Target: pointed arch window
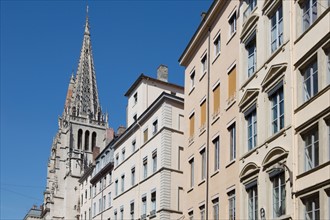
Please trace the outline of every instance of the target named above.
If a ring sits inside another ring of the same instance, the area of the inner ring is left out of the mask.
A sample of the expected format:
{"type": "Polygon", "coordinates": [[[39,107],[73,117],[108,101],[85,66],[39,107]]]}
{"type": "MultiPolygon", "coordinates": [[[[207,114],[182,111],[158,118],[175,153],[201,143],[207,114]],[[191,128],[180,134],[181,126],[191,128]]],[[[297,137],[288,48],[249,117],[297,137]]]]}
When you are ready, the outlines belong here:
{"type": "Polygon", "coordinates": [[[89,139],[90,133],[87,129],[87,131],[85,131],[85,150],[88,151],[89,149],[89,141],[90,137],[89,139]]]}
{"type": "Polygon", "coordinates": [[[82,149],[82,136],[83,132],[80,128],[78,131],[77,146],[78,149],[82,149]]]}
{"type": "Polygon", "coordinates": [[[96,140],[97,136],[96,132],[93,132],[92,135],[92,152],[93,150],[96,145],[96,140]]]}

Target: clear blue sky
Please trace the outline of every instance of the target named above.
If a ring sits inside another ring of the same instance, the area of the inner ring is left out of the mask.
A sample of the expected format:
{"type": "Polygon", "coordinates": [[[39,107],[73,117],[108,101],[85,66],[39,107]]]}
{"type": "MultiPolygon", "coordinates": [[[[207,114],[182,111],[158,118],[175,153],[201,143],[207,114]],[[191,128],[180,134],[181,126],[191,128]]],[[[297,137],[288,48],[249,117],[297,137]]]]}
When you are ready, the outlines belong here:
{"type": "MultiPolygon", "coordinates": [[[[82,42],[86,11],[86,1],[40,1],[11,1],[1,0],[1,163],[1,219],[22,219],[33,204],[42,205],[43,192],[45,188],[47,161],[50,154],[52,139],[58,128],[57,117],[62,114],[67,88],[72,71],[76,70],[82,42]]],[[[178,59],[201,21],[200,15],[202,11],[207,11],[212,2],[211,0],[193,0],[95,1],[89,0],[89,13],[93,51],[99,95],[103,110],[109,112],[109,125],[115,129],[120,125],[125,124],[125,116],[126,100],[124,93],[141,73],[155,77],[158,64],[166,64],[169,68],[169,81],[183,86],[184,70],[178,63],[178,59]]]]}

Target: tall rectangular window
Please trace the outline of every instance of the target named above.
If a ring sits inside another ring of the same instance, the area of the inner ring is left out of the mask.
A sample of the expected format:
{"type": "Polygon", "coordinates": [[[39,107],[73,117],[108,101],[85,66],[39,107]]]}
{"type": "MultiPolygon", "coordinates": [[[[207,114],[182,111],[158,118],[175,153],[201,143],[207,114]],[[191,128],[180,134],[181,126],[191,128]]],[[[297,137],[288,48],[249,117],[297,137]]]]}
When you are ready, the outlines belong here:
{"type": "Polygon", "coordinates": [[[248,150],[250,150],[256,147],[257,141],[257,114],[256,109],[254,109],[246,116],[247,124],[247,134],[248,138],[247,140],[248,146],[248,150]]]}
{"type": "Polygon", "coordinates": [[[208,66],[207,61],[208,63],[207,58],[207,54],[205,54],[202,59],[201,62],[201,77],[207,70],[207,64],[208,66]]]}
{"type": "Polygon", "coordinates": [[[306,101],[310,99],[312,97],[317,94],[318,90],[318,73],[317,60],[315,60],[315,61],[308,65],[303,71],[303,75],[304,79],[303,83],[303,87],[304,101],[306,101]]]}
{"type": "Polygon", "coordinates": [[[151,211],[152,213],[150,214],[155,215],[156,211],[156,191],[155,191],[151,193],[151,211]]]}
{"type": "Polygon", "coordinates": [[[99,212],[98,210],[99,214],[102,210],[102,198],[99,198],[99,204],[98,202],[99,206],[99,212]]]}
{"type": "Polygon", "coordinates": [[[201,104],[200,106],[201,116],[200,120],[201,126],[202,127],[204,127],[206,122],[206,100],[204,100],[201,104]]]}
{"type": "Polygon", "coordinates": [[[220,84],[216,86],[213,91],[213,104],[214,102],[213,110],[213,114],[216,114],[220,112],[220,84]]]}
{"type": "Polygon", "coordinates": [[[135,152],[136,146],[136,140],[133,140],[132,143],[132,153],[135,152]]]}
{"type": "Polygon", "coordinates": [[[96,212],[96,202],[94,202],[93,205],[93,215],[94,217],[97,213],[96,212]]]}
{"type": "Polygon", "coordinates": [[[118,166],[119,162],[119,154],[117,152],[115,160],[115,165],[118,166]]]}
{"type": "Polygon", "coordinates": [[[155,150],[152,154],[153,169],[153,172],[154,174],[157,170],[157,151],[155,150]]]}
{"type": "Polygon", "coordinates": [[[236,128],[235,123],[229,127],[230,141],[230,159],[231,161],[235,159],[236,159],[236,128]]]}
{"type": "Polygon", "coordinates": [[[122,151],[122,161],[126,160],[125,159],[125,148],[123,148],[122,151]]]}
{"type": "Polygon", "coordinates": [[[131,185],[134,186],[135,184],[135,168],[134,166],[131,170],[131,185]]]}
{"type": "Polygon", "coordinates": [[[119,195],[118,194],[118,180],[116,180],[115,183],[115,196],[119,195]]]}
{"type": "Polygon", "coordinates": [[[285,176],[283,172],[279,174],[272,178],[273,192],[273,216],[274,218],[279,217],[285,214],[286,212],[286,197],[285,180],[285,176]]]}
{"type": "Polygon", "coordinates": [[[314,23],[317,18],[317,0],[305,0],[302,4],[303,16],[302,14],[303,26],[303,31],[305,31],[314,23]]]}
{"type": "Polygon", "coordinates": [[[217,199],[219,198],[215,199],[212,201],[213,205],[213,219],[215,220],[219,220],[219,199],[217,199]]]}
{"type": "Polygon", "coordinates": [[[220,34],[218,34],[213,43],[214,45],[214,52],[216,57],[218,54],[220,54],[221,48],[221,41],[220,41],[221,39],[220,34]]]}
{"type": "Polygon", "coordinates": [[[190,159],[189,163],[190,165],[190,187],[193,187],[194,185],[194,158],[190,159]]]}
{"type": "Polygon", "coordinates": [[[112,203],[111,198],[111,192],[109,192],[108,195],[108,207],[111,207],[112,204],[111,201],[112,203]]]}
{"type": "Polygon", "coordinates": [[[319,128],[315,127],[313,128],[305,134],[304,133],[303,138],[305,146],[305,171],[307,171],[316,167],[319,165],[319,138],[318,129],[319,128]]]}
{"type": "Polygon", "coordinates": [[[272,104],[271,108],[272,126],[272,133],[274,134],[276,133],[284,127],[284,102],[283,87],[281,86],[280,88],[276,90],[272,95],[271,93],[270,99],[272,104]]]}
{"type": "Polygon", "coordinates": [[[148,172],[148,165],[147,158],[146,156],[143,160],[143,172],[144,176],[143,174],[144,179],[147,178],[148,172]]]}
{"type": "Polygon", "coordinates": [[[236,33],[237,25],[237,21],[236,12],[234,12],[229,19],[229,35],[230,37],[234,35],[236,33]]]}
{"type": "Polygon", "coordinates": [[[115,210],[114,213],[114,220],[117,220],[117,210],[115,210]]]}
{"type": "Polygon", "coordinates": [[[254,35],[251,39],[246,45],[245,47],[247,52],[247,73],[248,77],[249,77],[254,74],[256,70],[257,54],[257,47],[256,40],[256,36],[254,33],[254,35]]]}
{"type": "Polygon", "coordinates": [[[130,220],[134,220],[134,202],[131,202],[130,205],[130,220]]]}
{"type": "Polygon", "coordinates": [[[252,11],[256,8],[257,2],[257,0],[246,0],[247,6],[247,7],[243,13],[243,22],[245,22],[247,18],[251,15],[252,11]]]}
{"type": "Polygon", "coordinates": [[[308,220],[319,220],[320,218],[320,207],[319,196],[318,194],[307,197],[303,201],[305,208],[305,219],[308,220]]]}
{"type": "Polygon", "coordinates": [[[155,120],[153,123],[152,129],[154,130],[152,131],[154,135],[155,134],[156,134],[158,130],[158,120],[155,120]]]}
{"type": "Polygon", "coordinates": [[[138,96],[137,92],[133,95],[134,105],[136,104],[138,100],[138,96]]]}
{"type": "Polygon", "coordinates": [[[236,204],[235,199],[236,201],[235,196],[235,190],[234,190],[228,193],[228,201],[229,207],[228,205],[229,220],[235,220],[236,218],[236,204]]]}
{"type": "Polygon", "coordinates": [[[142,198],[142,215],[146,215],[147,211],[147,209],[146,196],[145,196],[143,197],[142,198]]]}
{"type": "Polygon", "coordinates": [[[228,100],[232,100],[235,96],[236,92],[236,67],[234,67],[228,74],[228,100]]]}
{"type": "Polygon", "coordinates": [[[200,218],[201,220],[205,220],[205,205],[204,205],[200,207],[200,218]]]}
{"type": "Polygon", "coordinates": [[[271,23],[271,51],[272,53],[279,47],[283,44],[283,16],[282,5],[280,5],[270,19],[271,23]]]}
{"type": "Polygon", "coordinates": [[[106,208],[106,195],[104,195],[103,198],[103,206],[102,207],[104,211],[106,208]]]}
{"type": "Polygon", "coordinates": [[[200,152],[201,158],[201,180],[204,180],[206,177],[206,159],[205,148],[200,152]]]}
{"type": "Polygon", "coordinates": [[[214,171],[217,171],[220,167],[220,150],[219,141],[219,137],[217,137],[211,142],[213,142],[214,148],[214,171]]]}
{"type": "Polygon", "coordinates": [[[124,209],[122,207],[120,210],[120,220],[123,220],[124,218],[124,209]]]}
{"type": "Polygon", "coordinates": [[[248,219],[251,220],[257,220],[258,218],[258,192],[257,185],[254,185],[246,189],[247,190],[248,198],[248,219]]]}
{"type": "Polygon", "coordinates": [[[189,211],[188,214],[189,220],[193,220],[194,219],[193,215],[193,211],[189,211]]]}
{"type": "Polygon", "coordinates": [[[195,70],[191,72],[190,75],[190,89],[194,88],[195,86],[195,70]]]}
{"type": "Polygon", "coordinates": [[[143,133],[144,141],[144,143],[148,141],[148,128],[146,128],[143,133]]]}
{"type": "Polygon", "coordinates": [[[125,188],[125,175],[122,175],[121,180],[121,184],[122,182],[121,187],[121,192],[124,192],[125,188]]]}
{"type": "Polygon", "coordinates": [[[190,138],[194,136],[194,131],[195,127],[194,129],[195,123],[195,114],[193,113],[189,118],[189,127],[190,125],[189,129],[190,128],[189,132],[189,136],[190,138]]]}

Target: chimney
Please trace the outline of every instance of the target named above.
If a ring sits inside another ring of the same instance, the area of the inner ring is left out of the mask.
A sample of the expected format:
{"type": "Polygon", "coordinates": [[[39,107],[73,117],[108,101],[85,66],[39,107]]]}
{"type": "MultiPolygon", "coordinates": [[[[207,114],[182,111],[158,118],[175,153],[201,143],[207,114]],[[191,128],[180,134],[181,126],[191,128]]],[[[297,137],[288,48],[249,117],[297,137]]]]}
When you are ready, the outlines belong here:
{"type": "Polygon", "coordinates": [[[162,64],[158,67],[157,72],[157,79],[165,82],[168,82],[168,67],[165,65],[162,64]]]}
{"type": "Polygon", "coordinates": [[[204,21],[206,14],[206,12],[202,12],[201,15],[201,20],[204,21]]]}
{"type": "Polygon", "coordinates": [[[126,129],[125,126],[121,125],[120,125],[117,130],[117,135],[119,136],[124,133],[126,129]]]}

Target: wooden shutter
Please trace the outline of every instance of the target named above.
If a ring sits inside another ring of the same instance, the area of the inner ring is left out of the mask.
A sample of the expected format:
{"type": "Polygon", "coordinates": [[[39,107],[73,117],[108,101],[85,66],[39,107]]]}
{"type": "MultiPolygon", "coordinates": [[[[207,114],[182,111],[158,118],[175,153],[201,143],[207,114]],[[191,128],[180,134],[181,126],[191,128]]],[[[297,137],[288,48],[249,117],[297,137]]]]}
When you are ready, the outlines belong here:
{"type": "Polygon", "coordinates": [[[220,109],[220,85],[218,85],[213,91],[214,106],[213,113],[218,113],[220,109]]]}
{"type": "Polygon", "coordinates": [[[194,114],[192,114],[189,119],[190,121],[190,131],[189,135],[191,138],[194,134],[194,126],[195,122],[193,121],[195,121],[194,116],[194,114]]]}
{"type": "Polygon", "coordinates": [[[145,143],[148,139],[148,130],[147,128],[144,132],[144,141],[145,143]]]}
{"type": "Polygon", "coordinates": [[[236,67],[235,67],[229,72],[228,77],[228,97],[229,99],[235,96],[236,88],[236,67]]]}
{"type": "Polygon", "coordinates": [[[201,126],[205,124],[206,120],[206,100],[204,100],[200,107],[201,109],[201,126]]]}

